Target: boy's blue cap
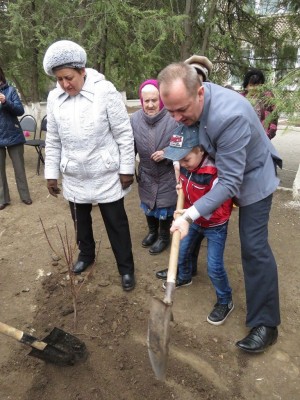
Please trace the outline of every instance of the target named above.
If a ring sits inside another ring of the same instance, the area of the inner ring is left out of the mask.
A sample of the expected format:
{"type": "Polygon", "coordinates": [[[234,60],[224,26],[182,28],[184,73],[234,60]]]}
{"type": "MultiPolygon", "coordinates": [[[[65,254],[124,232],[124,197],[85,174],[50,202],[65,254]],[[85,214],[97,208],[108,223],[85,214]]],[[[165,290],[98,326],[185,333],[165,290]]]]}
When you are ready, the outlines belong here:
{"type": "Polygon", "coordinates": [[[164,151],[164,157],[171,160],[176,161],[180,160],[186,156],[194,147],[199,146],[199,135],[197,127],[189,127],[184,125],[180,125],[174,132],[170,140],[170,144],[164,151]]]}

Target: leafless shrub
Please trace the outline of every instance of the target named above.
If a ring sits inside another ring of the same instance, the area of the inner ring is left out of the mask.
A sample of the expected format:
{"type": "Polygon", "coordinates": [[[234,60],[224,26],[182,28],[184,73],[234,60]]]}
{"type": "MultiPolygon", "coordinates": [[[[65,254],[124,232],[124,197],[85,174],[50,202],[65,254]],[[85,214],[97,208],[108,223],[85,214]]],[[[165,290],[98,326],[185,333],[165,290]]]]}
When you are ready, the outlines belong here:
{"type": "MultiPolygon", "coordinates": [[[[57,224],[56,226],[57,232],[60,241],[61,247],[59,251],[55,249],[48,235],[42,220],[43,219],[39,218],[43,229],[44,234],[50,248],[55,255],[64,261],[68,269],[70,288],[72,299],[74,315],[74,330],[78,329],[77,328],[77,318],[78,314],[77,310],[78,298],[80,292],[84,284],[89,278],[93,271],[95,263],[95,261],[87,274],[82,281],[79,281],[73,271],[74,257],[77,247],[76,241],[71,236],[68,231],[66,223],[64,224],[64,228],[63,233],[57,224]]],[[[77,237],[77,232],[76,228],[77,224],[77,220],[75,217],[75,237],[77,237]]],[[[98,248],[96,252],[96,261],[100,247],[100,242],[99,240],[98,248]]]]}

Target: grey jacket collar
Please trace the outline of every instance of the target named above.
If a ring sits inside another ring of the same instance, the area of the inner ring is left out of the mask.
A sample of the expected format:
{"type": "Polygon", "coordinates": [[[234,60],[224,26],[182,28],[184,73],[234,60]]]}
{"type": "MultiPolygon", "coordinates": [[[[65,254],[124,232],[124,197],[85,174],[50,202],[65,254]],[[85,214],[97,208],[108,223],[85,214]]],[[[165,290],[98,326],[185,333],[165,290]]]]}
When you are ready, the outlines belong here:
{"type": "Polygon", "coordinates": [[[159,111],[160,112],[153,116],[151,116],[147,115],[142,109],[144,119],[149,125],[153,125],[165,116],[168,111],[164,108],[163,109],[159,111]]]}

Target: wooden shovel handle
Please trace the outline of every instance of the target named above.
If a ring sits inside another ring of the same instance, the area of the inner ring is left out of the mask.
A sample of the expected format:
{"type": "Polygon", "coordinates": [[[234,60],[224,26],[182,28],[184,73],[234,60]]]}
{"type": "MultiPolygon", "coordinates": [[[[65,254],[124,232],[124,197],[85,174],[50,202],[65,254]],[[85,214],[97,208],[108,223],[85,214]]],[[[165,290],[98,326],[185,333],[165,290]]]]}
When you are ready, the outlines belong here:
{"type": "Polygon", "coordinates": [[[167,277],[167,282],[171,282],[175,283],[176,278],[177,274],[177,269],[178,259],[181,234],[179,230],[176,230],[172,235],[172,240],[170,253],[167,277]]]}
{"type": "Polygon", "coordinates": [[[2,333],[8,336],[13,338],[22,343],[26,344],[39,350],[44,350],[44,349],[47,345],[47,344],[41,341],[40,341],[32,336],[21,331],[4,323],[0,322],[0,333],[2,333]]]}
{"type": "MultiPolygon", "coordinates": [[[[181,235],[180,231],[176,230],[172,235],[172,239],[169,259],[169,263],[167,277],[167,285],[164,301],[167,304],[171,304],[172,302],[171,298],[174,287],[175,289],[175,284],[177,273],[177,269],[179,250],[181,235]],[[168,283],[173,284],[168,286],[168,283]],[[171,290],[168,289],[171,285],[171,290]]],[[[184,204],[184,194],[182,189],[179,188],[177,201],[176,210],[182,209],[184,204]]],[[[175,219],[179,217],[178,214],[175,219]]]]}

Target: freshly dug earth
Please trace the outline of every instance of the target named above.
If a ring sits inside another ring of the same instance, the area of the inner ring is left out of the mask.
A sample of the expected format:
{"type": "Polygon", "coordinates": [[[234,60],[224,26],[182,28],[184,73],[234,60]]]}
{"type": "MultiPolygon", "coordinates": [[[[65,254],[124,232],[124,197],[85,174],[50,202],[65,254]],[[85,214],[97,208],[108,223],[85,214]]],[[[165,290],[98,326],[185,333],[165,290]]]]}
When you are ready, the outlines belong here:
{"type": "Polygon", "coordinates": [[[98,207],[93,207],[94,232],[99,248],[97,260],[91,272],[85,273],[79,283],[77,327],[74,329],[74,316],[66,263],[62,257],[56,266],[40,221],[42,220],[50,242],[60,257],[63,253],[57,226],[64,235],[67,228],[69,240],[74,243],[73,229],[67,203],[61,198],[49,197],[43,177],[35,175],[36,155],[34,151],[26,148],[26,167],[33,203],[30,207],[20,203],[10,162],[8,162],[9,183],[12,197],[11,205],[0,213],[0,234],[1,242],[0,265],[0,320],[43,339],[55,326],[75,335],[85,343],[89,352],[87,362],[70,367],[59,367],[28,356],[29,348],[12,339],[0,334],[0,400],[134,400],[147,399],[151,400],[262,399],[299,400],[300,386],[299,319],[300,278],[299,261],[300,257],[299,234],[300,229],[299,204],[292,201],[292,193],[280,190],[275,193],[270,225],[270,241],[278,263],[280,286],[282,321],[277,344],[263,354],[252,356],[239,351],[234,343],[245,336],[249,330],[245,327],[245,296],[238,235],[238,210],[234,210],[231,218],[225,256],[226,265],[233,290],[235,309],[224,325],[217,327],[208,324],[205,319],[215,303],[215,294],[206,272],[206,244],[204,244],[199,258],[198,273],[191,286],[176,291],[173,308],[174,318],[171,329],[170,351],[166,382],[160,382],[155,379],[148,357],[146,340],[150,301],[153,295],[163,298],[162,282],[155,279],[155,272],[168,265],[169,250],[153,257],[139,244],[147,231],[144,217],[140,209],[136,182],[125,201],[130,224],[136,269],[137,286],[134,291],[127,293],[122,290],[118,273],[98,207]]]}

